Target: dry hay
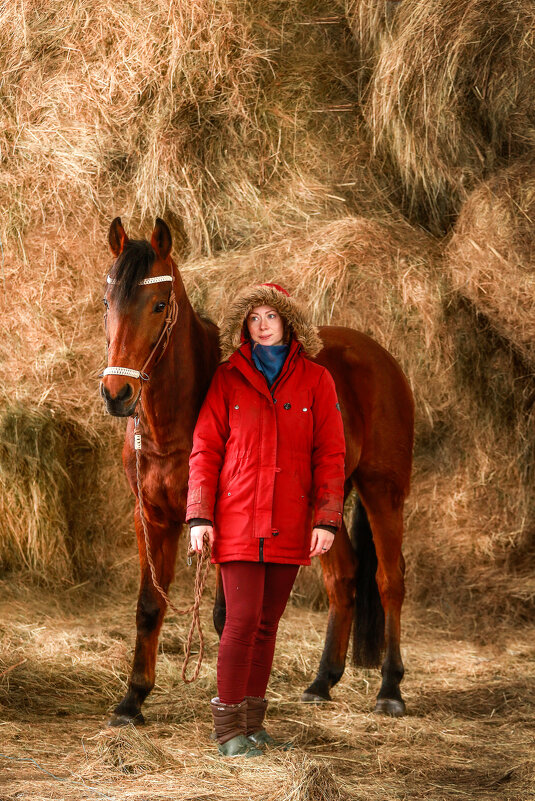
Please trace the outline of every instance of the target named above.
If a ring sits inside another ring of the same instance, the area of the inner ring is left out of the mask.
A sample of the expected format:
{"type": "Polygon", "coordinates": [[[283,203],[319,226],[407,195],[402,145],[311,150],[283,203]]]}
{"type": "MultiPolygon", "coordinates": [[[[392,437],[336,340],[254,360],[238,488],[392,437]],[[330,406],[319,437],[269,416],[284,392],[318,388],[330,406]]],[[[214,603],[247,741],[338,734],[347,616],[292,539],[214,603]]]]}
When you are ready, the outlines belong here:
{"type": "MultiPolygon", "coordinates": [[[[357,205],[384,213],[390,208],[368,167],[368,149],[360,139],[353,81],[354,44],[342,12],[332,20],[332,6],[320,0],[249,5],[240,0],[180,2],[134,0],[113,9],[99,0],[82,0],[66,9],[59,1],[32,0],[26,3],[4,4],[0,10],[0,91],[4,100],[0,114],[0,186],[3,192],[0,231],[0,356],[4,369],[0,409],[7,431],[14,407],[23,430],[32,430],[37,419],[62,422],[37,455],[38,464],[48,464],[54,480],[48,486],[42,469],[16,487],[11,479],[23,476],[15,462],[34,465],[35,448],[25,455],[20,449],[6,466],[3,503],[15,527],[19,499],[29,498],[16,535],[11,532],[0,553],[3,568],[17,566],[73,582],[106,570],[113,552],[104,543],[121,543],[132,527],[131,503],[119,463],[123,425],[105,417],[97,391],[97,376],[105,361],[100,299],[109,257],[105,243],[109,220],[118,213],[130,219],[131,229],[159,213],[171,222],[176,243],[184,222],[192,255],[269,239],[277,231],[302,229],[322,218],[335,219],[357,205]],[[78,457],[66,450],[66,435],[76,452],[89,447],[86,474],[67,475],[78,457]],[[94,547],[93,562],[86,561],[86,545],[94,547]],[[90,487],[85,482],[91,471],[99,480],[90,487]]],[[[10,437],[3,444],[14,455],[10,437]]]]}
{"type": "Polygon", "coordinates": [[[45,219],[70,228],[98,215],[102,221],[121,213],[138,221],[156,215],[183,219],[194,254],[233,247],[247,239],[265,240],[269,232],[291,225],[302,226],[312,217],[335,218],[346,213],[346,205],[389,209],[368,166],[368,148],[360,140],[354,78],[354,44],[340,5],[338,17],[332,18],[333,5],[320,0],[251,4],[241,0],[179,0],[132,0],[117,8],[98,0],[82,0],[66,9],[60,1],[33,0],[23,4],[5,4],[0,12],[0,90],[5,99],[2,110],[0,183],[3,193],[3,237],[18,240],[29,225],[45,219]]]}
{"type": "MultiPolygon", "coordinates": [[[[403,685],[410,715],[395,721],[369,714],[380,681],[379,671],[348,671],[333,692],[333,703],[305,707],[296,700],[316,670],[323,642],[325,615],[291,607],[283,616],[269,692],[268,728],[278,737],[294,740],[295,751],[251,760],[222,760],[210,739],[210,694],[214,692],[217,637],[209,631],[205,664],[199,682],[186,686],[180,681],[180,655],[165,650],[173,632],[168,620],[164,630],[164,649],[158,659],[156,687],[144,706],[148,726],[114,731],[103,728],[107,712],[123,690],[133,629],[133,590],[121,599],[117,593],[92,598],[88,593],[80,605],[58,603],[57,594],[10,587],[11,600],[0,608],[0,707],[2,719],[1,789],[30,799],[110,797],[114,801],[136,801],[149,797],[158,801],[221,801],[225,799],[269,801],[397,801],[403,798],[440,801],[469,797],[477,801],[528,799],[534,788],[534,763],[530,752],[533,723],[533,626],[515,631],[497,625],[495,645],[478,643],[436,616],[406,609],[403,653],[407,671],[403,685]]],[[[203,608],[204,628],[209,629],[210,609],[203,608]]],[[[185,607],[190,595],[181,593],[176,600],[185,607]]],[[[185,621],[179,621],[180,633],[185,633],[185,621]]]]}
{"type": "Polygon", "coordinates": [[[380,2],[373,0],[346,0],[345,7],[345,13],[356,40],[363,73],[362,88],[365,88],[366,81],[370,79],[385,38],[389,36],[392,30],[394,19],[402,0],[384,0],[380,2]]]}
{"type": "MultiPolygon", "coordinates": [[[[449,349],[457,401],[452,418],[458,443],[458,466],[449,478],[452,495],[447,514],[456,533],[450,558],[441,560],[438,575],[449,576],[450,564],[457,566],[472,601],[485,606],[493,615],[506,616],[515,608],[529,615],[535,601],[535,584],[529,568],[535,548],[535,498],[532,490],[535,467],[533,352],[533,323],[534,257],[532,225],[535,209],[533,201],[534,163],[532,158],[521,160],[478,187],[463,207],[447,250],[447,264],[454,290],[446,310],[448,336],[445,345],[449,349]],[[461,561],[462,548],[476,562],[461,561]]],[[[443,479],[438,479],[439,495],[448,487],[445,470],[443,479]]],[[[426,546],[417,556],[422,562],[429,562],[426,546]]],[[[429,476],[427,481],[437,487],[429,476]]]]}
{"type": "Polygon", "coordinates": [[[436,415],[434,428],[428,437],[417,442],[407,541],[408,580],[413,597],[429,605],[439,604],[445,614],[464,614],[468,610],[478,610],[478,630],[488,637],[497,619],[532,616],[535,603],[535,584],[531,568],[535,551],[535,496],[533,492],[533,478],[535,466],[535,444],[533,412],[534,377],[508,342],[496,334],[486,317],[472,304],[452,293],[445,309],[444,366],[450,385],[449,405],[436,415]]]}
{"type": "MultiPolygon", "coordinates": [[[[94,448],[85,431],[77,429],[64,416],[52,409],[19,406],[4,406],[0,420],[0,513],[2,520],[1,561],[5,570],[23,563],[28,570],[41,577],[54,581],[63,576],[75,574],[75,566],[93,558],[92,534],[98,521],[84,519],[84,535],[73,541],[71,535],[76,527],[78,497],[71,499],[75,486],[77,493],[87,493],[95,467],[94,448]]],[[[94,487],[89,498],[84,498],[90,510],[95,502],[94,487]]]]}
{"type": "Polygon", "coordinates": [[[1,571],[18,568],[37,579],[71,585],[83,580],[100,578],[119,557],[109,544],[121,545],[132,528],[126,483],[119,466],[122,426],[105,416],[98,394],[97,374],[106,358],[101,313],[97,304],[102,284],[88,267],[85,245],[67,231],[60,237],[42,229],[40,239],[29,240],[22,255],[17,256],[14,246],[6,249],[0,296],[0,358],[6,375],[0,391],[0,506],[3,524],[0,552],[1,571]]]}
{"type": "Polygon", "coordinates": [[[364,114],[371,130],[375,147],[387,161],[386,169],[399,177],[403,187],[402,204],[408,214],[440,233],[450,227],[466,195],[476,183],[511,156],[528,151],[535,141],[535,10],[532,3],[524,0],[501,0],[489,4],[486,0],[404,0],[399,3],[389,33],[379,13],[367,0],[350,4],[349,9],[353,30],[364,37],[365,50],[376,43],[375,64],[364,114]],[[380,37],[375,31],[385,31],[380,37]]]}
{"type": "Polygon", "coordinates": [[[518,355],[532,368],[535,362],[535,159],[531,157],[519,161],[495,175],[476,189],[463,206],[447,251],[450,274],[454,288],[474,305],[479,313],[485,315],[490,325],[500,337],[509,342],[518,355]]]}
{"type": "MultiPolygon", "coordinates": [[[[129,775],[165,774],[180,799],[218,798],[221,786],[232,782],[233,774],[243,768],[243,762],[232,767],[208,751],[201,765],[192,762],[191,756],[182,780],[177,779],[177,773],[184,771],[185,753],[183,748],[174,749],[164,742],[158,743],[153,732],[145,732],[131,725],[119,731],[102,731],[87,742],[90,747],[94,744],[95,756],[85,768],[84,774],[90,776],[100,773],[108,778],[115,778],[118,772],[129,775]]],[[[288,801],[345,801],[347,796],[341,792],[339,784],[330,768],[300,751],[286,755],[272,754],[267,766],[264,761],[250,763],[233,794],[235,799],[249,799],[252,792],[263,801],[273,801],[281,797],[288,801]],[[258,791],[262,784],[264,789],[259,797],[258,791]]],[[[202,731],[197,730],[192,747],[197,750],[210,744],[202,741],[207,737],[204,725],[202,731]]],[[[199,719],[205,718],[206,704],[202,704],[199,719]]],[[[179,744],[173,741],[174,748],[179,744]]]]}

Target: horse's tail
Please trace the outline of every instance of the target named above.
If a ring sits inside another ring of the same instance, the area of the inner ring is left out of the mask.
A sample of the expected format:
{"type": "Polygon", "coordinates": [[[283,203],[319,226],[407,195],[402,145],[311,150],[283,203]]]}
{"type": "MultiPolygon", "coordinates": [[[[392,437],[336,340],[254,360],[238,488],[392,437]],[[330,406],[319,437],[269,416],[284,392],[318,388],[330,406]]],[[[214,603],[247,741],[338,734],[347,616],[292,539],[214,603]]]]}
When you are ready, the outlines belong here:
{"type": "Polygon", "coordinates": [[[357,563],[356,574],[356,592],[353,628],[353,665],[370,668],[379,666],[384,646],[384,613],[376,581],[377,557],[371,529],[365,509],[359,497],[354,511],[351,529],[351,539],[356,552],[357,563]]]}

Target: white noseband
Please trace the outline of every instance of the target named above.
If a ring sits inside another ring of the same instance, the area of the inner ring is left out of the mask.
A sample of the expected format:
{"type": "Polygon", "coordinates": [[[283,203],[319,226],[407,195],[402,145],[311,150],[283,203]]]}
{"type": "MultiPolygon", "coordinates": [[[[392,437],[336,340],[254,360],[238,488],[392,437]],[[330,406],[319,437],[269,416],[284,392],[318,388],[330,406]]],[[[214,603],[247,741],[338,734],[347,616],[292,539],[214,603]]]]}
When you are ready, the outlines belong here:
{"type": "Polygon", "coordinates": [[[105,368],[101,375],[103,377],[110,375],[117,375],[130,377],[142,380],[148,380],[149,376],[145,373],[132,369],[124,367],[112,367],[114,366],[105,368]]]}

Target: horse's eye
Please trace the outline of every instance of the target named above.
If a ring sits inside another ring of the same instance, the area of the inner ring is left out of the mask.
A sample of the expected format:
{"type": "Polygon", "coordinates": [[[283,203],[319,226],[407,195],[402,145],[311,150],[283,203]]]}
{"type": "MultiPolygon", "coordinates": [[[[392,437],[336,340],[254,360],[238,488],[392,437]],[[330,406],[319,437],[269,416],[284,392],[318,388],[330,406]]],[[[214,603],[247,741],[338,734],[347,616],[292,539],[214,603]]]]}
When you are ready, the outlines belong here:
{"type": "Polygon", "coordinates": [[[164,310],[166,306],[166,302],[161,301],[161,302],[156,303],[153,309],[154,312],[160,313],[164,310]]]}

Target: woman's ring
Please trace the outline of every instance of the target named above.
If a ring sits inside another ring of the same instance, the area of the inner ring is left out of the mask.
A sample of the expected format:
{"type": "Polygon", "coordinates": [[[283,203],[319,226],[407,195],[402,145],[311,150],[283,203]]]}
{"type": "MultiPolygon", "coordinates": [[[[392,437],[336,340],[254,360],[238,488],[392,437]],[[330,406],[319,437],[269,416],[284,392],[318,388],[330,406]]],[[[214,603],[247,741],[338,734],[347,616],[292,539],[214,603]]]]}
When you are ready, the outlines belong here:
{"type": "Polygon", "coordinates": [[[326,551],[329,549],[325,547],[322,547],[323,552],[324,551],[326,551]]]}

